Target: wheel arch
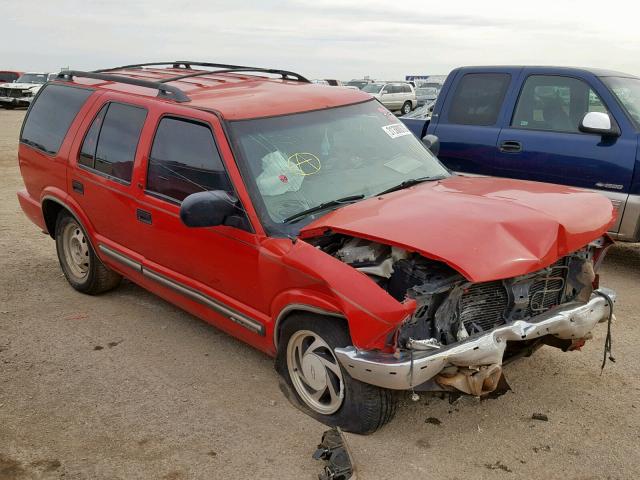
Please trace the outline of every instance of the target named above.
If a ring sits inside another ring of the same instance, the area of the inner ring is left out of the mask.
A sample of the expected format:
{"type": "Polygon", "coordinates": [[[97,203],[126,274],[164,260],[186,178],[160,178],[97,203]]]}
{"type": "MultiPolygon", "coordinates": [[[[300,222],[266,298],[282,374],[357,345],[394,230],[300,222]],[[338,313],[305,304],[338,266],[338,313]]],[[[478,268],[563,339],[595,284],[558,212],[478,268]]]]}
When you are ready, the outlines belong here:
{"type": "Polygon", "coordinates": [[[60,197],[50,194],[45,194],[41,200],[41,207],[46,228],[49,235],[53,238],[55,238],[55,227],[58,216],[62,210],[65,210],[77,220],[87,233],[91,240],[93,232],[91,225],[86,216],[82,214],[80,209],[68,202],[59,198],[60,197]]]}
{"type": "Polygon", "coordinates": [[[299,313],[309,313],[322,316],[328,316],[343,320],[348,329],[348,318],[341,312],[333,310],[329,310],[325,308],[310,304],[302,303],[290,303],[282,309],[274,320],[273,337],[273,343],[276,354],[278,350],[278,345],[280,338],[280,334],[283,326],[292,315],[299,313]]]}

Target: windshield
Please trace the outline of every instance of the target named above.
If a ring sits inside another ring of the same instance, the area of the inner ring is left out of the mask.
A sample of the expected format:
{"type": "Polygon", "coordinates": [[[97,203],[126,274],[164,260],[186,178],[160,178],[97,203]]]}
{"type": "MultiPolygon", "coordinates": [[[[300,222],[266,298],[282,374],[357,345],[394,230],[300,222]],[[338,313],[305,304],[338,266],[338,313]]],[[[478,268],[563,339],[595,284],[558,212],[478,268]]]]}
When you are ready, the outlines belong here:
{"type": "Polygon", "coordinates": [[[362,195],[368,197],[408,180],[419,178],[441,178],[450,174],[416,137],[386,109],[373,100],[361,104],[271,118],[237,121],[230,123],[233,142],[243,160],[240,165],[257,210],[267,230],[286,234],[295,233],[305,224],[330,210],[324,210],[301,218],[290,224],[283,220],[296,214],[333,200],[362,195]]]}
{"type": "Polygon", "coordinates": [[[640,129],[640,79],[624,77],[606,77],[601,78],[617,98],[632,119],[634,124],[637,129],[640,129]]]}
{"type": "Polygon", "coordinates": [[[381,84],[374,83],[372,84],[368,84],[363,87],[362,86],[362,91],[369,93],[373,93],[375,94],[379,93],[382,88],[385,85],[381,84]]]}
{"type": "Polygon", "coordinates": [[[46,83],[47,79],[47,74],[39,74],[27,73],[29,74],[24,74],[19,77],[16,83],[33,83],[42,84],[46,83]]]}

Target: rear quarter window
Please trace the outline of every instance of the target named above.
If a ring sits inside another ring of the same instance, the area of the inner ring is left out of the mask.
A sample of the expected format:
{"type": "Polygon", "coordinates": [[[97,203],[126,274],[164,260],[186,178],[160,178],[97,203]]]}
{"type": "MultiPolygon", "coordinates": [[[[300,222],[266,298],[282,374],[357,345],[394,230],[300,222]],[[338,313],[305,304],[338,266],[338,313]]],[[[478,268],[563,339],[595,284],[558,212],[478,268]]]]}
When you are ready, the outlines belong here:
{"type": "Polygon", "coordinates": [[[465,74],[460,81],[454,93],[448,117],[450,123],[458,124],[487,126],[495,125],[511,78],[511,74],[493,73],[480,73],[476,74],[465,74]]]}
{"type": "Polygon", "coordinates": [[[28,112],[21,133],[20,141],[25,144],[49,154],[57,154],[70,126],[77,114],[93,91],[89,89],[52,84],[43,87],[28,112]]]}

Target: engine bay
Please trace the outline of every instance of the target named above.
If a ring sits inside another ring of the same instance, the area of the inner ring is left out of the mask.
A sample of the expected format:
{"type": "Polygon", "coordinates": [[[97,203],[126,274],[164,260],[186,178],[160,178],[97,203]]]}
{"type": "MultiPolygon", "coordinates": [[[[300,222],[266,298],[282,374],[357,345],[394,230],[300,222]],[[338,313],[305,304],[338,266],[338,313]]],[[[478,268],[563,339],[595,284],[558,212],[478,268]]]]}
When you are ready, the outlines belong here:
{"type": "Polygon", "coordinates": [[[366,275],[395,299],[402,302],[409,298],[415,300],[417,307],[413,315],[401,325],[396,337],[396,347],[418,350],[437,349],[445,345],[451,345],[509,323],[541,314],[559,305],[572,301],[587,301],[591,295],[596,277],[594,269],[594,251],[601,246],[597,241],[582,249],[560,259],[551,265],[538,271],[516,277],[480,283],[472,283],[446,264],[397,247],[339,234],[328,234],[310,241],[315,246],[366,275]]]}

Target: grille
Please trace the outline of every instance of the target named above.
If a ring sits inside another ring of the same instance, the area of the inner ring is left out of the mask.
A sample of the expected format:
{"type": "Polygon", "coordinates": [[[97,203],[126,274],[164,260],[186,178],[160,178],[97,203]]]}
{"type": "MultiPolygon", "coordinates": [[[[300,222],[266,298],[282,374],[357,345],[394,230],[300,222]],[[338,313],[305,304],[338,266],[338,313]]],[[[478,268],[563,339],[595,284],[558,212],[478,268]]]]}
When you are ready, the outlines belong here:
{"type": "Polygon", "coordinates": [[[549,273],[543,272],[534,279],[529,291],[529,303],[527,311],[527,316],[537,315],[560,303],[562,299],[568,267],[564,265],[564,261],[560,261],[553,265],[549,273]]]}
{"type": "Polygon", "coordinates": [[[508,294],[502,282],[501,281],[474,284],[466,289],[460,300],[460,319],[464,325],[468,333],[471,334],[490,329],[505,323],[504,315],[508,305],[508,294]]]}
{"type": "Polygon", "coordinates": [[[24,91],[20,89],[6,88],[0,88],[0,96],[6,97],[15,98],[30,96],[32,95],[32,92],[28,91],[24,91]]]}

